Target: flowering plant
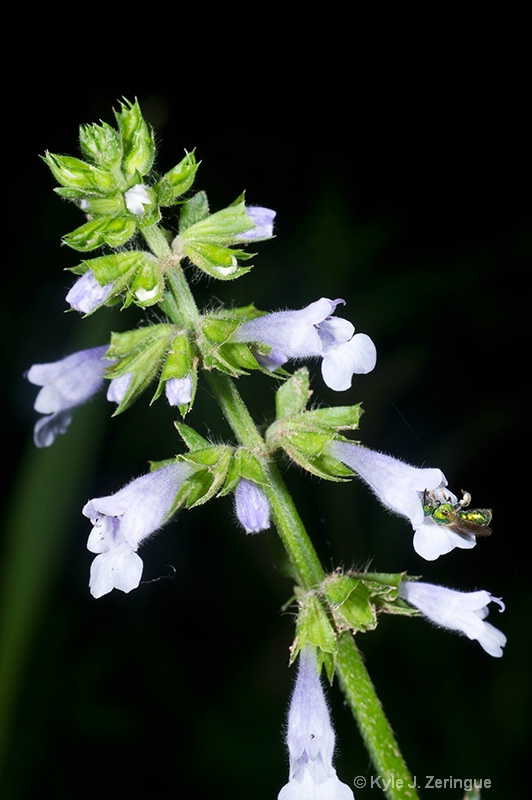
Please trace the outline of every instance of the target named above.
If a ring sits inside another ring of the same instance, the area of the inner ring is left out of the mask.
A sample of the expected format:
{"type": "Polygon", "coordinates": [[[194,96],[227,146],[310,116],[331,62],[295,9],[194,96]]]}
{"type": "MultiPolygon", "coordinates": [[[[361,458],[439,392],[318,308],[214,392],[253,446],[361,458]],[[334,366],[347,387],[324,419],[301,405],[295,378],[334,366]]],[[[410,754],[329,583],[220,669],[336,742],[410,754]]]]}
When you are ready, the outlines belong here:
{"type": "Polygon", "coordinates": [[[40,387],[34,409],[45,416],[36,423],[34,436],[37,447],[49,447],[70,425],[73,410],[104,389],[117,414],[127,411],[151,385],[153,404],[164,394],[176,417],[175,426],[182,440],[181,449],[114,493],[87,501],[81,512],[92,524],[86,548],[94,555],[88,585],[95,600],[116,590],[127,594],[142,587],[143,561],[138,552],[162,526],[171,536],[173,515],[228,495],[233,496],[236,520],[249,534],[275,529],[281,540],[295,584],[296,623],[289,663],[299,662],[286,736],[290,764],[288,782],[279,792],[280,800],[311,797],[348,800],[354,794],[332,767],[335,737],[320,677],[323,670],[331,683],[336,675],[377,771],[386,781],[389,798],[416,797],[411,778],[392,729],[376,696],[358,647],[360,634],[374,630],[383,614],[426,617],[438,625],[476,639],[490,656],[501,657],[506,636],[484,620],[489,602],[503,603],[486,591],[464,593],[413,580],[402,571],[391,573],[324,569],[279,469],[287,459],[314,476],[340,483],[358,476],[385,508],[407,519],[414,531],[414,552],[430,563],[454,550],[473,550],[478,537],[490,533],[491,511],[472,508],[466,492],[459,501],[439,467],[416,467],[365,446],[351,436],[360,423],[361,404],[339,406],[311,405],[311,373],[307,365],[290,372],[291,362],[319,359],[324,384],[335,392],[345,392],[377,366],[376,347],[371,337],[335,313],[344,300],[322,297],[297,310],[260,311],[253,305],[198,308],[189,277],[229,282],[251,271],[249,247],[274,237],[275,211],[246,203],[243,194],[223,209],[212,212],[205,192],[193,190],[199,163],[191,152],[162,176],[153,170],[155,150],[154,136],[137,103],[123,102],[116,114],[117,128],[102,124],[81,127],[81,159],[47,153],[44,158],[59,184],[58,194],[75,204],[87,219],[62,240],[81,256],[65,302],[86,317],[111,304],[139,310],[142,322],[129,330],[110,333],[107,344],[75,353],[54,363],[31,366],[27,380],[40,387]],[[232,430],[232,441],[204,437],[200,423],[191,424],[199,385],[206,386],[232,430]],[[275,410],[266,424],[258,426],[236,385],[252,372],[275,388],[275,410]]]}

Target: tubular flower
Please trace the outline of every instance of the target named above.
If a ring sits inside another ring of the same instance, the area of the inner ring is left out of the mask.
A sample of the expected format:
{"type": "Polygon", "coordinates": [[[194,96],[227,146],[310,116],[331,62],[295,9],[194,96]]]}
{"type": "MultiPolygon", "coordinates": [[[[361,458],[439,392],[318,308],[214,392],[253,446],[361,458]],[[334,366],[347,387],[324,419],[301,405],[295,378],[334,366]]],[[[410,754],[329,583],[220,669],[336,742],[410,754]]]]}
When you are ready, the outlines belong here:
{"type": "Polygon", "coordinates": [[[96,279],[92,270],[87,270],[74,284],[66,296],[66,300],[72,308],[84,314],[88,314],[95,310],[98,306],[105,302],[112,289],[111,283],[101,286],[96,279]]]}
{"type": "Polygon", "coordinates": [[[308,800],[313,797],[322,800],[354,800],[354,795],[350,788],[339,780],[332,764],[335,737],[321,683],[314,648],[306,647],[300,651],[298,674],[291,701],[288,719],[287,744],[289,752],[289,782],[281,789],[277,800],[308,800]]]}
{"type": "Polygon", "coordinates": [[[143,563],[137,551],[142,542],[161,527],[166,522],[180,487],[193,471],[186,463],[176,462],[132,481],[114,495],[93,499],[87,502],[82,511],[83,515],[89,518],[94,526],[88,538],[87,549],[97,555],[92,564],[90,572],[90,592],[96,599],[116,588],[127,593],[139,586],[143,570],[143,563]]]}
{"type": "Polygon", "coordinates": [[[33,365],[26,374],[27,379],[33,384],[41,387],[34,404],[34,409],[45,416],[38,420],[34,428],[34,442],[37,447],[47,447],[53,444],[57,435],[65,433],[72,419],[72,410],[82,404],[104,387],[104,373],[107,363],[104,358],[108,345],[76,352],[56,362],[33,365]]]}
{"type": "Polygon", "coordinates": [[[439,468],[417,468],[383,453],[371,450],[354,443],[337,441],[330,445],[329,451],[331,455],[351,468],[361,479],[367,483],[384,506],[393,512],[409,519],[415,532],[413,542],[415,551],[424,559],[432,561],[456,548],[469,549],[475,546],[476,540],[473,535],[459,534],[450,527],[438,524],[429,516],[425,515],[423,507],[424,493],[429,490],[435,498],[456,503],[457,497],[446,489],[447,479],[439,468]]]}
{"type": "Polygon", "coordinates": [[[332,316],[337,305],[345,303],[342,299],[333,300],[322,298],[302,309],[274,312],[243,323],[236,332],[234,339],[241,342],[262,342],[272,348],[267,356],[258,356],[258,360],[266,368],[273,371],[291,359],[322,358],[322,375],[327,386],[336,391],[342,391],[350,388],[353,374],[365,374],[374,369],[376,362],[376,347],[367,334],[355,334],[353,325],[347,320],[332,316]]]}
{"type": "Polygon", "coordinates": [[[414,581],[403,580],[399,587],[399,596],[416,608],[427,618],[439,626],[463,633],[471,640],[477,640],[484,650],[493,657],[502,657],[507,638],[502,632],[484,620],[488,613],[488,606],[491,601],[500,605],[500,613],[506,609],[501,599],[493,596],[486,591],[462,592],[436,585],[414,581]]]}
{"type": "Polygon", "coordinates": [[[235,491],[235,508],[237,517],[247,533],[255,533],[270,528],[270,508],[268,500],[262,490],[254,483],[244,478],[242,478],[239,482],[235,491]]]}

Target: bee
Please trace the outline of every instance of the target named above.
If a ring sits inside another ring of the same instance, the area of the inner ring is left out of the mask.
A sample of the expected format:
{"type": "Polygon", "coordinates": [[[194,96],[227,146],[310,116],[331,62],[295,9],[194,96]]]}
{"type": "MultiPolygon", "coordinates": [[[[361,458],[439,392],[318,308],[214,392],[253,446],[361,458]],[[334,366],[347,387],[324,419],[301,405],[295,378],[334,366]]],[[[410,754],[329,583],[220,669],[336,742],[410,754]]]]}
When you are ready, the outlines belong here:
{"type": "Polygon", "coordinates": [[[466,539],[472,536],[478,537],[489,536],[492,532],[489,526],[492,519],[492,511],[488,509],[470,509],[471,494],[462,490],[462,499],[456,503],[445,497],[443,501],[436,497],[434,492],[423,490],[423,508],[425,516],[431,517],[435,523],[449,528],[466,539]]]}

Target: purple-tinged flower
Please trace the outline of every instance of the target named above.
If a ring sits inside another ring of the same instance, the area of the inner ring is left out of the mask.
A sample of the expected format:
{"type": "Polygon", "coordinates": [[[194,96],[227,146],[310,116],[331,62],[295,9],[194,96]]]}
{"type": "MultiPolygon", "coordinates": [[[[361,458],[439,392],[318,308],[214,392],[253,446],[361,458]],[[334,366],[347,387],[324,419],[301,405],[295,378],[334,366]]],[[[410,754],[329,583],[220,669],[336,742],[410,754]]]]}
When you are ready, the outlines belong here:
{"type": "Polygon", "coordinates": [[[111,380],[107,389],[106,398],[109,402],[113,402],[119,405],[124,398],[133,378],[133,373],[126,373],[111,380]]]}
{"type": "Polygon", "coordinates": [[[307,646],[300,651],[297,679],[291,701],[288,719],[288,727],[286,740],[289,752],[289,782],[279,791],[278,800],[309,800],[314,797],[323,800],[354,800],[354,795],[350,788],[339,780],[332,763],[335,740],[335,736],[332,726],[318,671],[316,656],[313,648],[307,646]]]}
{"type": "Polygon", "coordinates": [[[254,483],[244,478],[242,478],[239,482],[235,491],[235,508],[237,517],[247,533],[256,533],[270,528],[270,507],[268,499],[262,490],[254,483]]]}
{"type": "Polygon", "coordinates": [[[124,192],[125,203],[128,210],[131,213],[138,216],[144,214],[144,205],[148,205],[152,203],[148,193],[144,184],[137,184],[124,192]]]}
{"type": "Polygon", "coordinates": [[[237,242],[259,241],[269,239],[273,237],[273,223],[277,212],[270,209],[262,207],[254,207],[246,206],[246,216],[254,223],[255,227],[249,230],[239,234],[235,237],[237,242]]]}
{"type": "Polygon", "coordinates": [[[191,375],[190,374],[182,378],[171,378],[166,381],[165,386],[165,392],[168,402],[172,406],[184,405],[190,403],[192,399],[193,384],[191,375]]]}
{"type": "Polygon", "coordinates": [[[90,592],[96,599],[116,588],[127,593],[138,587],[142,576],[143,563],[137,551],[143,541],[158,530],[167,521],[180,487],[192,472],[192,468],[184,462],[176,462],[132,481],[114,495],[93,499],[84,506],[82,513],[89,518],[94,526],[88,538],[87,549],[97,555],[92,564],[90,574],[90,592]]]}
{"type": "Polygon", "coordinates": [[[382,504],[393,512],[409,519],[415,532],[413,542],[415,551],[424,559],[432,561],[456,548],[469,549],[476,545],[476,537],[457,533],[449,527],[437,524],[431,517],[424,514],[423,500],[425,491],[430,492],[435,499],[439,499],[443,502],[457,503],[457,497],[445,488],[448,482],[442,471],[436,468],[418,468],[383,453],[371,450],[354,443],[337,441],[331,444],[329,448],[330,455],[347,465],[364,481],[368,484],[382,504]]]}
{"type": "Polygon", "coordinates": [[[53,444],[57,435],[65,433],[72,419],[72,409],[84,403],[92,396],[102,389],[104,384],[104,373],[107,363],[104,357],[109,345],[76,352],[56,362],[33,365],[26,374],[27,379],[33,384],[41,387],[34,404],[34,409],[44,415],[34,426],[34,442],[37,447],[47,447],[53,444]]]}
{"type": "Polygon", "coordinates": [[[332,316],[337,305],[345,303],[342,299],[331,300],[327,298],[322,298],[302,309],[274,312],[243,323],[235,333],[234,340],[242,342],[261,342],[271,347],[271,351],[265,356],[258,355],[258,359],[265,368],[273,371],[291,359],[322,358],[322,373],[325,383],[336,392],[350,388],[353,374],[364,374],[370,372],[376,364],[376,348],[370,337],[365,334],[355,334],[353,325],[347,320],[332,316]]]}
{"type": "Polygon", "coordinates": [[[501,599],[493,596],[486,591],[462,592],[436,585],[414,581],[402,580],[399,589],[399,596],[416,608],[427,618],[438,626],[463,633],[471,640],[477,640],[484,650],[493,657],[502,657],[507,638],[503,633],[485,620],[490,602],[498,603],[500,613],[506,609],[501,599]]]}
{"type": "Polygon", "coordinates": [[[96,279],[92,270],[88,270],[75,282],[66,296],[66,300],[73,309],[85,314],[89,314],[100,305],[105,302],[112,289],[112,283],[101,286],[96,279]]]}

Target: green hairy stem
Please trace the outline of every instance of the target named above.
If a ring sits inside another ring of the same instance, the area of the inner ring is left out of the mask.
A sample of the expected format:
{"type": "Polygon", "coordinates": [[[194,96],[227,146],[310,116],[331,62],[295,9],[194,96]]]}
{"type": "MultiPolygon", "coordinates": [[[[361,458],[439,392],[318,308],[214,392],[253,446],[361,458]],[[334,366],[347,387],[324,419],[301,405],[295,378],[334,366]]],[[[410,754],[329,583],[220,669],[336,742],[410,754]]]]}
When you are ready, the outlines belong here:
{"type": "MultiPolygon", "coordinates": [[[[263,488],[270,503],[273,519],[301,587],[306,590],[316,589],[325,577],[325,573],[299,514],[276,464],[269,459],[266,445],[231,377],[213,371],[206,374],[210,388],[239,444],[248,449],[261,461],[267,482],[263,488]]],[[[389,800],[413,800],[418,797],[412,779],[353,637],[349,632],[340,636],[336,667],[336,674],[373,762],[381,786],[389,800]]],[[[171,316],[173,307],[176,315],[172,321],[185,322],[193,328],[198,323],[199,313],[182,269],[178,266],[167,275],[172,299],[166,310],[171,316]]],[[[151,227],[148,239],[150,246],[156,241],[159,256],[169,255],[159,250],[162,240],[151,227]]]]}

